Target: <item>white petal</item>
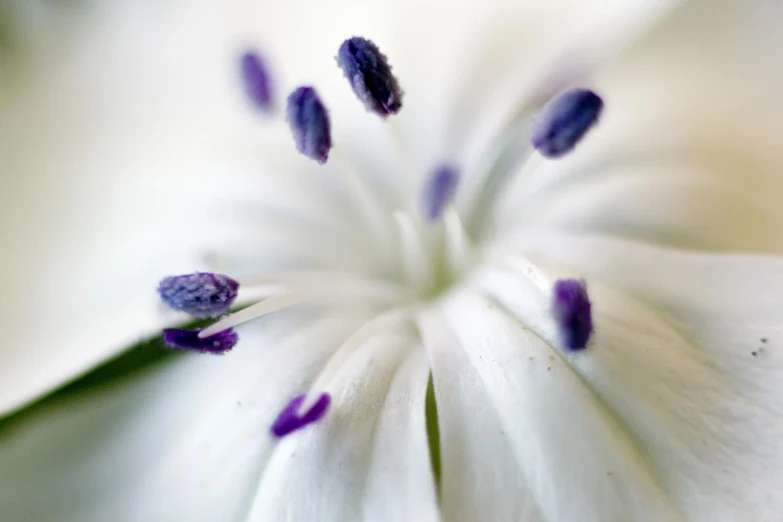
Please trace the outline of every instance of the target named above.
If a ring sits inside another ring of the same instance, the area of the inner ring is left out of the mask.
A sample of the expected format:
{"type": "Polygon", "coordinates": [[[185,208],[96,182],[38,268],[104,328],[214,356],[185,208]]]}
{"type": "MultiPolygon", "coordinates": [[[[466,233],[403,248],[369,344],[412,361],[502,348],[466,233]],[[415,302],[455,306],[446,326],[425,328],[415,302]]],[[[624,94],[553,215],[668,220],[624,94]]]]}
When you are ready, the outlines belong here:
{"type": "Polygon", "coordinates": [[[82,522],[128,521],[169,522],[173,520],[244,522],[264,463],[276,445],[269,429],[276,415],[291,398],[305,390],[326,358],[359,323],[359,317],[349,314],[317,320],[291,334],[300,323],[297,315],[280,313],[274,319],[240,329],[241,344],[224,357],[194,356],[170,361],[110,385],[69,395],[37,408],[7,425],[0,439],[0,513],[13,520],[50,520],[82,522]]]}
{"type": "Polygon", "coordinates": [[[781,36],[775,21],[783,17],[783,3],[762,1],[688,1],[677,15],[604,76],[599,77],[595,86],[607,104],[600,124],[570,156],[544,165],[536,174],[535,191],[522,180],[508,200],[509,212],[525,208],[526,217],[535,222],[637,236],[672,246],[755,252],[783,252],[783,218],[778,199],[781,188],[783,157],[779,148],[783,133],[775,115],[783,111],[780,92],[783,87],[783,75],[778,68],[768,66],[781,60],[781,36]]]}
{"type": "MultiPolygon", "coordinates": [[[[570,358],[577,372],[637,439],[660,482],[691,521],[773,520],[783,509],[783,498],[773,493],[783,485],[783,409],[779,400],[783,385],[783,259],[775,257],[690,253],[610,238],[590,238],[551,234],[528,240],[526,250],[541,262],[559,266],[588,281],[596,330],[593,344],[585,353],[570,358]]],[[[512,286],[507,285],[503,300],[518,313],[525,314],[525,306],[517,307],[512,286]]]]}
{"type": "Polygon", "coordinates": [[[406,37],[391,40],[392,56],[399,57],[399,73],[406,91],[406,107],[392,124],[401,129],[415,172],[411,180],[419,189],[425,175],[437,164],[447,161],[465,169],[470,183],[482,156],[497,139],[500,128],[522,108],[522,104],[545,95],[586,76],[653,26],[677,5],[678,1],[587,2],[563,0],[542,3],[499,0],[492,2],[432,2],[414,4],[415,13],[396,13],[404,28],[396,28],[395,35],[404,32],[406,37]]]}
{"type": "Polygon", "coordinates": [[[370,341],[346,363],[328,388],[334,398],[329,413],[315,427],[287,437],[279,443],[264,473],[248,521],[282,520],[301,521],[313,520],[342,522],[356,520],[389,521],[437,521],[438,517],[426,432],[424,412],[428,367],[424,353],[409,336],[396,335],[370,341]]]}
{"type": "Polygon", "coordinates": [[[72,16],[42,7],[41,14],[50,18],[27,37],[34,41],[3,62],[15,80],[5,85],[0,103],[0,155],[4,182],[0,197],[0,239],[4,246],[0,278],[5,294],[1,325],[5,341],[0,349],[0,414],[15,408],[148,335],[173,318],[160,312],[154,288],[163,275],[209,269],[204,260],[215,250],[224,257],[240,251],[257,259],[255,270],[279,263],[318,261],[335,264],[367,258],[351,254],[343,243],[361,236],[331,233],[345,216],[343,201],[324,172],[290,163],[296,155],[284,124],[270,126],[247,107],[237,75],[237,55],[248,45],[236,28],[242,12],[227,10],[217,17],[221,3],[173,2],[166,9],[125,3],[76,8],[72,16]],[[243,214],[245,228],[225,219],[229,209],[236,215],[240,208],[264,208],[254,223],[243,214]],[[279,232],[293,215],[311,225],[292,227],[288,235],[279,232]],[[275,227],[247,229],[264,219],[275,227]],[[49,27],[58,41],[47,41],[49,27]]]}
{"type": "MultiPolygon", "coordinates": [[[[573,171],[569,182],[530,192],[529,199],[522,204],[517,202],[517,215],[523,222],[587,232],[595,231],[689,249],[760,251],[773,251],[783,248],[783,215],[778,204],[768,197],[758,197],[762,185],[740,177],[746,172],[758,172],[729,161],[719,166],[722,157],[717,152],[711,163],[699,165],[697,161],[673,158],[655,154],[593,166],[582,172],[573,171]]],[[[539,176],[544,177],[549,173],[540,172],[539,176]]]]}
{"type": "MultiPolygon", "coordinates": [[[[340,40],[360,30],[384,43],[409,40],[411,13],[419,4],[348,2],[233,2],[171,2],[151,15],[148,4],[117,4],[54,9],[41,2],[11,9],[11,14],[23,13],[23,23],[11,29],[16,54],[0,66],[16,80],[3,88],[0,109],[3,134],[10,137],[0,144],[3,172],[12,173],[0,196],[0,238],[6,246],[0,281],[13,300],[3,309],[5,342],[0,361],[8,376],[0,381],[0,412],[8,412],[78,374],[171,320],[158,312],[153,289],[160,276],[206,268],[203,258],[217,258],[219,267],[267,269],[267,263],[319,263],[365,267],[368,256],[354,255],[350,247],[363,245],[357,234],[315,234],[310,229],[287,234],[276,225],[294,213],[313,225],[333,220],[345,223],[353,217],[344,207],[345,191],[335,190],[330,176],[295,155],[285,132],[267,132],[245,105],[236,76],[236,56],[249,44],[267,52],[278,75],[279,97],[302,81],[322,87],[334,112],[336,140],[354,150],[374,151],[370,168],[358,157],[357,166],[374,174],[380,162],[387,165],[387,186],[404,172],[425,172],[429,165],[412,168],[379,159],[390,147],[379,120],[363,112],[332,61],[340,40]],[[241,199],[267,208],[262,217],[276,227],[260,231],[215,222],[218,209],[242,207],[241,199]],[[226,262],[224,257],[261,258],[256,264],[226,262]],[[395,13],[396,25],[384,15],[395,13]],[[352,134],[353,120],[362,122],[352,134]]],[[[459,42],[468,16],[453,24],[439,11],[420,25],[431,30],[436,19],[459,42]]],[[[491,18],[517,3],[498,2],[487,8],[491,18]]],[[[427,31],[419,31],[421,47],[433,41],[427,31]]],[[[440,60],[435,54],[422,60],[426,65],[440,60]]],[[[422,111],[419,119],[441,120],[422,111]]]]}
{"type": "Polygon", "coordinates": [[[647,464],[633,436],[591,392],[580,378],[548,344],[487,301],[469,294],[453,300],[446,311],[447,320],[430,319],[425,339],[431,359],[438,411],[443,469],[442,502],[446,520],[601,521],[650,520],[680,520],[647,464]]]}

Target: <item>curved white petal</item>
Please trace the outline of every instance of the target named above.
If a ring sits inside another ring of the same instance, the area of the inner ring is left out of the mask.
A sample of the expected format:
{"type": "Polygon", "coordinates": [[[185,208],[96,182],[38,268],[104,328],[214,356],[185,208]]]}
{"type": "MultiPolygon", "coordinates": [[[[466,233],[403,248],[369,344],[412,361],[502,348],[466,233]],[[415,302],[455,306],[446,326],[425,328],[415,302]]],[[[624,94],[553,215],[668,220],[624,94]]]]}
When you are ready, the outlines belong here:
{"type": "Polygon", "coordinates": [[[547,2],[527,2],[500,0],[487,4],[467,0],[458,2],[428,2],[414,7],[415,14],[399,13],[407,37],[392,40],[393,56],[400,56],[401,79],[406,80],[406,106],[393,126],[400,129],[414,168],[413,176],[405,180],[419,190],[424,178],[436,164],[448,162],[460,167],[466,175],[461,195],[470,194],[475,188],[482,161],[502,137],[497,134],[528,104],[536,105],[561,88],[590,76],[677,8],[679,0],[615,2],[586,2],[566,0],[547,2]]]}
{"type": "MultiPolygon", "coordinates": [[[[378,118],[363,113],[331,59],[344,37],[363,33],[377,40],[396,66],[396,44],[437,62],[441,53],[426,54],[436,22],[449,30],[439,45],[471,43],[472,10],[461,11],[460,18],[425,16],[416,32],[404,22],[418,6],[388,2],[310,2],[218,2],[170,3],[151,24],[145,7],[99,8],[65,47],[63,63],[33,53],[18,85],[4,93],[0,125],[15,137],[0,147],[12,177],[0,203],[2,238],[12,254],[4,258],[2,282],[16,301],[4,309],[7,348],[1,349],[0,412],[13,408],[168,320],[154,310],[154,286],[162,274],[196,269],[209,247],[232,253],[251,270],[310,263],[363,269],[377,253],[341,226],[358,221],[348,207],[337,169],[316,169],[292,152],[283,124],[260,130],[240,102],[232,60],[257,30],[278,62],[282,87],[314,82],[334,109],[336,139],[380,185],[414,180],[448,148],[419,137],[454,122],[422,109],[395,120],[421,148],[383,170],[369,169],[393,147],[378,118]],[[215,212],[239,209],[242,223],[214,223],[215,212]],[[397,40],[386,14],[420,38],[397,40]]],[[[778,300],[754,296],[779,280],[777,261],[712,265],[712,259],[592,243],[576,245],[562,238],[564,260],[552,249],[538,252],[595,276],[596,343],[582,358],[560,359],[546,315],[547,301],[532,288],[523,289],[524,304],[505,293],[504,306],[530,323],[527,331],[505,313],[469,296],[457,297],[445,307],[445,324],[423,327],[434,374],[443,458],[443,510],[447,520],[735,520],[745,515],[759,522],[782,511],[778,499],[764,496],[753,479],[781,485],[781,410],[774,402],[780,358],[774,348],[780,321],[778,300]],[[739,359],[747,335],[765,346],[739,359]],[[653,259],[661,265],[639,273],[653,259]],[[656,275],[654,286],[639,280],[656,275]]],[[[190,358],[70,405],[29,419],[8,434],[0,454],[0,469],[12,469],[9,486],[0,488],[0,511],[67,520],[210,520],[256,518],[437,520],[424,420],[427,367],[419,350],[407,355],[412,343],[398,340],[356,352],[330,385],[336,400],[325,420],[272,446],[267,430],[276,410],[311,380],[338,338],[315,329],[305,329],[272,359],[250,354],[252,335],[226,359],[190,358]],[[235,391],[250,398],[249,414],[233,401],[235,391]]],[[[709,248],[724,247],[720,207],[746,202],[737,238],[752,228],[771,245],[780,235],[758,227],[773,220],[753,205],[754,193],[737,195],[737,177],[703,182],[702,170],[666,171],[659,186],[654,169],[618,185],[611,179],[558,192],[542,222],[606,229],[622,224],[631,235],[681,234],[674,243],[709,248]],[[648,194],[678,205],[674,214],[632,204],[648,194]],[[607,198],[625,199],[614,213],[603,214],[607,198]],[[685,207],[699,216],[679,228],[685,207]]],[[[623,35],[638,7],[665,7],[668,3],[626,3],[629,11],[597,10],[575,0],[572,21],[562,21],[552,40],[567,35],[623,35]]],[[[410,82],[412,107],[423,107],[444,91],[410,82]]],[[[511,25],[526,11],[515,2],[498,2],[491,14],[511,25]]],[[[430,62],[400,59],[399,72],[416,78],[430,62]]],[[[529,81],[535,84],[549,59],[535,53],[529,81]]],[[[748,235],[747,246],[727,241],[725,248],[761,248],[748,235]]],[[[334,328],[352,329],[349,313],[334,328]]],[[[490,73],[474,92],[494,86],[490,73]]]]}
{"type": "MultiPolygon", "coordinates": [[[[0,236],[6,248],[0,279],[11,299],[2,310],[6,341],[0,360],[9,377],[0,380],[0,412],[9,412],[173,320],[158,310],[153,289],[162,275],[208,268],[203,260],[217,260],[217,266],[242,270],[314,263],[363,269],[378,261],[353,249],[365,246],[366,234],[345,233],[341,225],[356,222],[337,168],[318,169],[294,153],[285,125],[265,122],[243,101],[235,59],[248,46],[257,47],[271,58],[279,107],[286,92],[296,85],[310,82],[322,90],[332,112],[336,143],[350,152],[356,165],[394,202],[393,186],[419,179],[442,154],[424,122],[439,122],[441,135],[454,126],[427,101],[432,97],[458,100],[442,93],[460,82],[453,75],[422,73],[418,66],[443,63],[445,72],[470,44],[465,28],[494,35],[500,19],[507,28],[514,19],[545,33],[544,19],[556,24],[558,35],[589,17],[586,32],[603,34],[645,21],[649,4],[633,2],[618,10],[569,2],[546,8],[502,0],[489,4],[440,2],[423,11],[417,2],[251,2],[246,0],[185,2],[172,0],[163,6],[147,2],[72,6],[72,11],[35,1],[7,11],[24,22],[12,30],[16,51],[2,65],[15,79],[3,87],[0,111],[4,139],[0,149],[5,180],[0,202],[0,236]],[[410,134],[408,159],[399,156],[379,118],[365,113],[332,60],[340,41],[357,32],[376,39],[409,84],[409,106],[396,125],[410,134]],[[258,218],[268,225],[255,228],[223,222],[221,212],[263,207],[258,218]],[[433,30],[444,45],[431,47],[433,30]],[[279,226],[293,219],[302,221],[295,227],[279,226]]],[[[492,86],[492,74],[482,76],[492,86]]]]}
{"type": "Polygon", "coordinates": [[[783,216],[779,203],[783,157],[779,148],[783,133],[774,115],[783,110],[779,93],[783,85],[783,74],[770,64],[781,61],[781,40],[776,21],[783,16],[781,3],[752,0],[748,2],[694,0],[688,3],[615,67],[598,78],[595,86],[605,99],[606,109],[599,125],[569,157],[541,165],[533,181],[521,178],[508,201],[506,212],[518,215],[523,208],[521,221],[642,237],[671,246],[754,252],[783,252],[783,216]]]}
{"type": "Polygon", "coordinates": [[[244,522],[265,462],[277,442],[268,430],[277,414],[291,398],[305,390],[330,353],[360,324],[361,315],[349,312],[316,320],[303,328],[298,315],[281,312],[275,319],[240,328],[241,344],[226,356],[190,356],[167,362],[117,382],[88,391],[77,392],[39,407],[6,427],[0,437],[0,512],[3,518],[23,522],[51,520],[81,522],[128,521],[169,522],[173,520],[244,522]]]}
{"type": "MultiPolygon", "coordinates": [[[[525,204],[517,204],[520,224],[508,230],[514,230],[532,224],[590,233],[595,231],[689,249],[757,251],[775,251],[783,247],[783,213],[772,197],[759,197],[762,185],[742,177],[745,172],[757,172],[722,156],[715,150],[715,157],[701,165],[694,159],[677,158],[675,154],[657,156],[653,154],[622,159],[577,173],[567,183],[529,191],[525,204]]],[[[767,165],[768,173],[772,174],[773,165],[767,165]]]]}
{"type": "Polygon", "coordinates": [[[425,320],[425,339],[431,359],[438,413],[443,468],[442,501],[445,520],[598,521],[672,521],[684,519],[663,492],[657,477],[651,472],[634,437],[591,392],[551,346],[486,300],[468,294],[455,298],[445,311],[446,318],[425,320]]]}
{"type": "MultiPolygon", "coordinates": [[[[690,521],[774,520],[783,508],[780,496],[773,493],[783,485],[783,413],[780,402],[783,366],[783,259],[777,257],[691,253],[606,237],[580,237],[563,234],[547,234],[526,240],[524,249],[538,261],[587,279],[596,329],[593,344],[584,352],[568,359],[589,388],[621,420],[629,433],[633,433],[658,481],[690,521]]],[[[494,292],[519,317],[529,317],[531,307],[518,299],[513,283],[495,287],[494,292]]]]}
{"type": "Polygon", "coordinates": [[[347,361],[327,388],[332,393],[333,401],[328,414],[316,427],[288,437],[279,443],[264,472],[248,520],[254,522],[271,520],[368,521],[438,521],[438,513],[425,424],[425,398],[429,368],[423,352],[408,335],[395,334],[374,339],[366,344],[347,361]]]}
{"type": "Polygon", "coordinates": [[[256,270],[282,263],[320,263],[359,266],[364,258],[348,250],[361,244],[362,235],[333,235],[351,216],[328,176],[297,158],[284,123],[272,124],[253,112],[244,101],[236,67],[237,56],[249,43],[236,25],[244,13],[213,3],[172,2],[161,8],[139,2],[75,7],[73,16],[39,5],[60,38],[55,44],[35,32],[26,36],[34,41],[4,62],[15,80],[4,86],[0,107],[0,122],[3,189],[0,193],[0,237],[4,246],[0,278],[5,294],[1,322],[6,341],[0,351],[0,412],[10,411],[176,319],[162,313],[155,294],[156,283],[165,275],[209,268],[205,261],[215,252],[228,257],[237,252],[259,259],[256,270]],[[274,223],[261,229],[242,213],[243,228],[226,217],[245,208],[264,209],[255,223],[274,223]],[[294,218],[309,226],[290,225],[289,235],[278,231],[294,218]]]}

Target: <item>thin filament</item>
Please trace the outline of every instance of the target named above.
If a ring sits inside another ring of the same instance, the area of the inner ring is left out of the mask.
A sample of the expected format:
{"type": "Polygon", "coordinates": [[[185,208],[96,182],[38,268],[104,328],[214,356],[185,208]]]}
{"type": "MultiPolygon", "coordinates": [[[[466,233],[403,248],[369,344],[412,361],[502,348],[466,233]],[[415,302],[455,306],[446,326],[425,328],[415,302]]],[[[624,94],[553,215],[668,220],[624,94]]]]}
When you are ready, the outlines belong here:
{"type": "Polygon", "coordinates": [[[428,275],[426,253],[425,248],[421,241],[421,235],[417,229],[417,225],[410,215],[402,211],[395,211],[393,216],[398,228],[404,272],[406,276],[411,283],[417,286],[421,285],[425,283],[428,275]]]}
{"type": "Polygon", "coordinates": [[[457,272],[464,268],[467,262],[469,251],[469,237],[462,221],[456,209],[451,207],[446,210],[444,217],[445,237],[445,245],[448,258],[449,264],[457,272]]]}
{"type": "Polygon", "coordinates": [[[288,308],[314,300],[320,297],[324,297],[323,293],[311,293],[303,292],[301,293],[289,293],[273,296],[232,314],[222,319],[201,331],[198,337],[205,338],[227,329],[274,312],[288,308]]]}
{"type": "Polygon", "coordinates": [[[384,210],[385,206],[378,199],[375,193],[367,184],[363,178],[339,147],[332,147],[332,159],[337,165],[342,175],[342,178],[354,193],[360,209],[365,215],[372,232],[388,252],[391,241],[391,232],[387,216],[384,210]]]}
{"type": "Polygon", "coordinates": [[[484,232],[489,224],[492,211],[498,198],[505,190],[518,171],[517,166],[531,156],[535,151],[527,139],[529,131],[522,121],[514,120],[510,126],[503,131],[499,142],[490,156],[488,171],[484,179],[484,183],[473,204],[467,223],[469,235],[475,238],[484,232]]]}

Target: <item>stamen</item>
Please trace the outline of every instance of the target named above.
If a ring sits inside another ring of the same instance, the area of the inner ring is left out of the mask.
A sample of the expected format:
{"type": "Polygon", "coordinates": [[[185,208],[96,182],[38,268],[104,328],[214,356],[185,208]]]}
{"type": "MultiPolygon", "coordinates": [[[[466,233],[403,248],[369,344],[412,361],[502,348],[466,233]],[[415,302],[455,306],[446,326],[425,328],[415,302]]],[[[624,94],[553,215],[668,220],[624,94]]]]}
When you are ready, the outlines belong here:
{"type": "Polygon", "coordinates": [[[452,207],[444,214],[444,222],[446,245],[446,250],[450,266],[459,271],[465,268],[469,253],[469,240],[467,232],[461,219],[457,211],[452,207]]]}
{"type": "Polygon", "coordinates": [[[267,67],[260,55],[253,51],[247,51],[242,55],[240,63],[241,67],[241,72],[247,96],[256,107],[264,111],[270,111],[273,107],[270,75],[267,67]]]}
{"type": "MultiPolygon", "coordinates": [[[[385,206],[379,199],[377,194],[367,183],[340,147],[333,147],[333,161],[339,170],[343,180],[353,192],[360,211],[364,213],[367,222],[379,243],[384,246],[384,250],[388,249],[392,233],[385,206]]],[[[388,255],[386,251],[382,255],[388,255]]]]}
{"type": "Polygon", "coordinates": [[[327,110],[313,87],[299,87],[287,98],[287,119],[290,124],[297,150],[309,158],[322,164],[326,162],[332,145],[330,123],[327,110]]]}
{"type": "Polygon", "coordinates": [[[339,66],[350,83],[354,92],[369,112],[374,112],[383,118],[396,113],[402,108],[402,92],[388,62],[386,57],[372,41],[361,37],[353,37],[343,42],[339,49],[336,59],[339,66]]]}
{"type": "Polygon", "coordinates": [[[270,430],[275,437],[281,438],[319,420],[326,414],[331,402],[331,396],[327,393],[322,393],[316,402],[304,413],[300,413],[300,407],[305,399],[305,395],[300,395],[291,400],[287,406],[282,410],[272,425],[270,430]]]}
{"type": "Polygon", "coordinates": [[[400,254],[402,258],[404,272],[409,281],[415,286],[421,285],[426,280],[428,275],[426,254],[425,247],[422,243],[422,237],[414,221],[408,213],[399,210],[392,213],[399,233],[400,245],[400,254]]]}
{"type": "Polygon", "coordinates": [[[313,300],[316,296],[306,293],[289,293],[271,297],[252,305],[226,317],[206,328],[199,333],[200,338],[207,338],[217,333],[265,315],[313,300]]]}
{"type": "Polygon", "coordinates": [[[544,156],[548,158],[558,158],[571,151],[597,122],[603,109],[603,101],[599,96],[590,90],[582,89],[573,89],[554,98],[548,105],[544,107],[534,121],[531,141],[534,147],[544,156]]]}
{"type": "Polygon", "coordinates": [[[562,279],[555,282],[552,298],[552,312],[559,329],[562,342],[567,349],[577,351],[586,348],[593,331],[593,325],[591,311],[591,305],[587,292],[585,280],[562,279]]]}
{"type": "Polygon", "coordinates": [[[459,176],[455,168],[447,165],[438,167],[427,181],[424,190],[423,204],[424,214],[428,221],[435,222],[441,218],[445,209],[451,202],[455,195],[459,180],[459,176]]]}
{"type": "Polygon", "coordinates": [[[219,274],[195,272],[197,273],[167,277],[159,283],[158,292],[162,300],[172,309],[185,312],[197,318],[217,317],[228,312],[236,299],[238,293],[239,283],[227,276],[219,274]]]}
{"type": "Polygon", "coordinates": [[[237,333],[232,329],[226,329],[203,339],[199,334],[201,330],[167,329],[163,331],[163,339],[166,345],[172,348],[192,350],[197,352],[214,354],[218,355],[223,354],[231,350],[237,343],[239,339],[237,333]]]}
{"type": "Polygon", "coordinates": [[[286,291],[287,285],[285,281],[280,280],[285,293],[274,295],[223,318],[203,330],[198,334],[202,338],[210,337],[216,333],[281,310],[308,303],[315,303],[325,300],[341,299],[359,295],[366,299],[371,299],[379,304],[398,301],[402,297],[401,290],[388,285],[376,284],[371,280],[353,279],[334,277],[330,279],[318,281],[311,278],[309,282],[301,280],[303,290],[286,291]]]}
{"type": "Polygon", "coordinates": [[[466,223],[468,232],[471,237],[476,238],[483,234],[491,222],[492,212],[501,196],[506,193],[510,183],[519,172],[519,166],[527,162],[530,157],[534,155],[534,149],[527,142],[529,129],[520,123],[525,118],[521,115],[519,121],[513,120],[501,133],[491,152],[487,156],[488,160],[481,170],[487,169],[483,185],[475,198],[466,223]]]}

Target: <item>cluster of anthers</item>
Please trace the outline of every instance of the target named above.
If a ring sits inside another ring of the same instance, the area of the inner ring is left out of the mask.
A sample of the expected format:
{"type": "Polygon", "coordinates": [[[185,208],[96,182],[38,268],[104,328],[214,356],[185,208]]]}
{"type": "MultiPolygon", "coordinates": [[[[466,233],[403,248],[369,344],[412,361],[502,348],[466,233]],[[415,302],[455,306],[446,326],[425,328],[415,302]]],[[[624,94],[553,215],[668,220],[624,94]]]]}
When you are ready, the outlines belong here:
{"type": "MultiPolygon", "coordinates": [[[[185,312],[196,318],[220,318],[213,325],[198,330],[166,329],[162,337],[169,347],[209,354],[224,354],[237,345],[239,338],[233,327],[276,311],[309,302],[306,296],[283,291],[229,315],[238,295],[241,283],[223,274],[197,272],[164,278],[157,289],[162,299],[173,310],[185,312]]],[[[561,93],[540,109],[530,125],[529,134],[532,147],[545,158],[558,158],[571,151],[598,120],[603,107],[602,99],[591,90],[574,88],[561,93]]],[[[340,46],[336,60],[356,95],[367,110],[385,119],[401,111],[403,94],[387,60],[374,43],[365,38],[352,37],[340,46]]],[[[459,175],[455,167],[444,165],[433,170],[422,190],[423,205],[419,212],[394,211],[391,221],[398,223],[403,251],[412,228],[418,224],[444,227],[446,236],[460,236],[453,241],[465,245],[469,234],[451,205],[458,187],[459,175]]],[[[307,157],[321,164],[326,163],[333,148],[329,114],[316,89],[311,86],[301,86],[288,96],[286,112],[297,150],[307,157]]],[[[563,349],[578,351],[587,348],[593,329],[590,302],[584,280],[561,279],[550,283],[551,315],[558,328],[563,349]]],[[[274,436],[282,437],[322,418],[328,410],[331,399],[315,381],[309,393],[293,398],[270,427],[274,436]]],[[[242,57],[241,66],[248,97],[261,109],[269,109],[272,103],[269,71],[257,53],[249,52],[242,57]]],[[[476,201],[475,209],[490,206],[510,174],[491,171],[476,201]]],[[[341,359],[361,342],[361,332],[357,332],[342,345],[333,356],[333,360],[341,359]]],[[[348,181],[358,188],[357,194],[367,194],[367,187],[354,171],[348,181]]],[[[419,293],[419,297],[435,298],[437,293],[419,293]]],[[[392,306],[387,311],[399,310],[392,306]]]]}

